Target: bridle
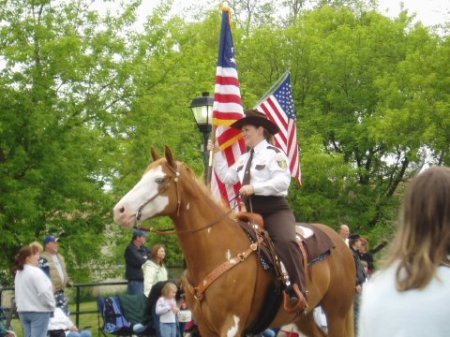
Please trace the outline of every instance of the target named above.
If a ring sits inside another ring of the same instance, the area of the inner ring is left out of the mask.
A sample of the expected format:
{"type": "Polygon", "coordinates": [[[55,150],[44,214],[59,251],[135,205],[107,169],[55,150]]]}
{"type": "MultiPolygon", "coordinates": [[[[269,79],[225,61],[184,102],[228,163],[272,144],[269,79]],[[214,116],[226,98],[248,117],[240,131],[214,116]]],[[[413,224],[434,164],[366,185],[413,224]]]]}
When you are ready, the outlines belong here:
{"type": "MultiPolygon", "coordinates": [[[[231,209],[224,213],[217,219],[213,222],[199,228],[189,229],[180,231],[175,228],[173,229],[168,229],[160,230],[150,227],[138,226],[138,223],[142,216],[142,209],[168,189],[173,181],[176,187],[177,203],[177,216],[181,215],[180,214],[181,202],[181,195],[180,186],[178,183],[181,176],[178,165],[178,163],[175,169],[168,165],[169,170],[174,174],[167,176],[167,180],[164,185],[159,189],[157,193],[148,199],[142,204],[139,207],[136,213],[136,217],[135,228],[154,233],[161,235],[182,234],[193,233],[207,229],[212,227],[230,215],[230,214],[238,205],[231,207],[231,209]]],[[[230,202],[238,198],[237,196],[230,200],[230,202]]]]}
{"type": "MultiPolygon", "coordinates": [[[[196,287],[185,277],[186,289],[196,300],[197,306],[204,299],[204,295],[209,286],[213,283],[226,272],[231,269],[247,260],[253,253],[257,251],[260,243],[259,241],[250,243],[248,248],[240,252],[235,256],[225,261],[216,267],[204,277],[204,278],[196,287]]],[[[180,186],[178,183],[181,176],[178,165],[178,163],[175,169],[168,164],[168,168],[173,172],[173,175],[167,177],[165,185],[160,188],[156,194],[144,202],[138,209],[136,213],[136,219],[135,228],[142,215],[142,209],[162,193],[165,192],[173,181],[176,187],[177,203],[177,217],[180,213],[181,199],[180,186]]],[[[170,229],[161,231],[151,228],[139,227],[140,229],[162,235],[195,233],[210,228],[219,223],[231,213],[237,205],[236,205],[212,222],[199,228],[189,229],[181,231],[176,229],[170,229]]],[[[233,201],[239,196],[237,196],[231,200],[233,201]]],[[[202,314],[201,308],[199,313],[202,314]]]]}
{"type": "Polygon", "coordinates": [[[166,191],[169,187],[173,179],[173,182],[174,180],[176,186],[177,200],[177,215],[179,215],[180,208],[181,202],[179,190],[179,186],[177,183],[180,176],[180,173],[178,169],[178,165],[177,163],[177,168],[175,169],[171,168],[173,167],[168,166],[170,170],[175,174],[172,175],[167,177],[167,180],[164,186],[158,190],[158,192],[153,196],[147,200],[140,206],[139,207],[136,213],[136,222],[135,227],[137,227],[137,222],[141,219],[142,213],[141,213],[143,208],[155,199],[162,193],[166,191]]]}

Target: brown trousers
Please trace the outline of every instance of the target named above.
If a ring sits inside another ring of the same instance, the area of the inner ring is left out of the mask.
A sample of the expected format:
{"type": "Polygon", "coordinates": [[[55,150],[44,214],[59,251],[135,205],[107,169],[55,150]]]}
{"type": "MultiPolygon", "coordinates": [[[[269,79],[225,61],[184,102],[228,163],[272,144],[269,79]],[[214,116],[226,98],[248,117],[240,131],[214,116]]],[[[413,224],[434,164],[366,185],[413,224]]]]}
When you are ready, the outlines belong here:
{"type": "Polygon", "coordinates": [[[268,232],[274,244],[277,253],[285,266],[292,284],[297,283],[302,292],[305,292],[304,273],[302,272],[303,266],[303,258],[297,245],[295,229],[296,222],[293,214],[287,202],[286,198],[273,196],[252,196],[246,203],[247,211],[252,211],[261,214],[264,220],[265,228],[268,232]]]}

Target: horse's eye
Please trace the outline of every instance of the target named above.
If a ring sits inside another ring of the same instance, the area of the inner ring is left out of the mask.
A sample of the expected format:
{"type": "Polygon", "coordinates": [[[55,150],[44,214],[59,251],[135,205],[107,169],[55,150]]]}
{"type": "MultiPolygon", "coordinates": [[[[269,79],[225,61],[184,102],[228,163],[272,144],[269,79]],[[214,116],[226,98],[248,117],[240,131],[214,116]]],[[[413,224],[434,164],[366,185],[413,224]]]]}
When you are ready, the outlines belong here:
{"type": "Polygon", "coordinates": [[[164,178],[160,177],[162,178],[156,178],[155,181],[157,184],[162,184],[164,182],[164,178]]]}

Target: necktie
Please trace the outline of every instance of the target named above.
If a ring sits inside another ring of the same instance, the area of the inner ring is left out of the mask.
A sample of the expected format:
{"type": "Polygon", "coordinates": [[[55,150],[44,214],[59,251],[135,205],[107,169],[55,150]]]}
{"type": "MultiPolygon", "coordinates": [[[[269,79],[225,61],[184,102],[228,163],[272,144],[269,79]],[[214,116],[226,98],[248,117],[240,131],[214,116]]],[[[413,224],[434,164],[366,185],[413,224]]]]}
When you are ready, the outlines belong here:
{"type": "Polygon", "coordinates": [[[254,151],[252,148],[250,151],[250,155],[245,167],[243,179],[242,184],[242,186],[246,185],[250,183],[250,171],[252,159],[253,159],[254,151]]]}

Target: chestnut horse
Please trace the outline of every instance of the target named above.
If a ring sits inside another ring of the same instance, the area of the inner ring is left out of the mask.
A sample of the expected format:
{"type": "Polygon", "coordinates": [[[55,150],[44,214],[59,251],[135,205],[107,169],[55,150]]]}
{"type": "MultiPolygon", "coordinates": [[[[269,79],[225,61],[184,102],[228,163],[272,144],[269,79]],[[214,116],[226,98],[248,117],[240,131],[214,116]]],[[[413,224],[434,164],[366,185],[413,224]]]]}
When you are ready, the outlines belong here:
{"type": "MultiPolygon", "coordinates": [[[[265,292],[275,275],[264,270],[247,236],[224,208],[214,201],[209,192],[186,164],[176,161],[168,147],[165,147],[165,158],[161,158],[152,150],[154,162],[149,165],[140,181],[114,206],[114,218],[116,222],[125,227],[131,228],[141,221],[159,216],[167,216],[172,219],[185,259],[187,268],[182,282],[186,292],[186,299],[198,323],[201,335],[207,337],[219,336],[224,337],[243,336],[246,330],[255,323],[262,308],[265,292]]],[[[353,301],[355,290],[355,268],[352,253],[335,231],[325,225],[315,224],[330,237],[335,246],[330,256],[310,266],[306,279],[308,309],[299,314],[290,314],[279,308],[270,326],[277,327],[294,322],[300,331],[311,337],[327,336],[315,323],[313,317],[313,308],[321,304],[326,315],[328,324],[328,337],[353,337],[353,301]]]]}

